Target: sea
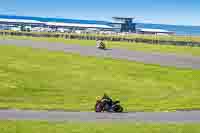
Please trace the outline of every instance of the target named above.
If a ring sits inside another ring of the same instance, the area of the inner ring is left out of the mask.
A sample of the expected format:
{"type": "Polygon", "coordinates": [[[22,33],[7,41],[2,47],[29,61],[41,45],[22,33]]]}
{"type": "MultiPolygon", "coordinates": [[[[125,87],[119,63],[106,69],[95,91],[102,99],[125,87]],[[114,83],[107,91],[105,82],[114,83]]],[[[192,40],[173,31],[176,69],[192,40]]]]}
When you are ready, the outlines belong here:
{"type": "Polygon", "coordinates": [[[162,29],[175,32],[177,34],[175,35],[186,36],[200,36],[200,26],[189,26],[173,25],[157,24],[152,24],[138,23],[137,26],[137,28],[147,28],[158,29],[162,29]]]}
{"type": "MultiPolygon", "coordinates": [[[[138,23],[136,24],[138,28],[147,28],[158,29],[162,29],[175,32],[177,34],[175,35],[186,36],[200,36],[200,26],[188,26],[174,25],[156,24],[138,23]]],[[[30,20],[34,20],[46,22],[61,22],[72,23],[89,24],[102,24],[109,25],[110,22],[106,21],[88,20],[70,19],[60,18],[56,18],[38,17],[24,16],[6,15],[0,15],[0,19],[19,19],[30,20]]]]}

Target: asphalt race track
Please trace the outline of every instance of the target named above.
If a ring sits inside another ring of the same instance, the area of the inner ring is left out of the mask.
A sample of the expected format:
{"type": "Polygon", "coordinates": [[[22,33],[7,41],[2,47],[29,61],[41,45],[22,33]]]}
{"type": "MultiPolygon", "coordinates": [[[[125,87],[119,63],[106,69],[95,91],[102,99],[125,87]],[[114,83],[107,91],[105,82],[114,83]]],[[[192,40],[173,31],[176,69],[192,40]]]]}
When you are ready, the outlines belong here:
{"type": "Polygon", "coordinates": [[[59,43],[45,42],[26,40],[0,40],[0,45],[10,45],[25,46],[29,46],[35,48],[45,48],[49,50],[58,51],[63,51],[67,53],[77,53],[83,56],[93,56],[106,57],[116,59],[123,59],[131,61],[135,61],[147,64],[157,64],[163,66],[173,66],[179,68],[187,68],[200,69],[200,57],[185,55],[166,54],[154,53],[148,53],[123,49],[115,48],[110,49],[106,50],[100,50],[98,49],[94,46],[83,46],[72,44],[74,45],[59,43]]]}
{"type": "Polygon", "coordinates": [[[96,121],[101,122],[108,121],[113,122],[111,121],[120,122],[138,122],[136,121],[143,122],[182,122],[187,123],[200,122],[200,111],[191,111],[169,112],[146,112],[126,113],[105,113],[85,112],[72,112],[52,111],[43,111],[13,110],[0,110],[0,120],[33,120],[46,121],[50,121],[61,122],[66,121],[87,122],[96,122],[96,121]]]}

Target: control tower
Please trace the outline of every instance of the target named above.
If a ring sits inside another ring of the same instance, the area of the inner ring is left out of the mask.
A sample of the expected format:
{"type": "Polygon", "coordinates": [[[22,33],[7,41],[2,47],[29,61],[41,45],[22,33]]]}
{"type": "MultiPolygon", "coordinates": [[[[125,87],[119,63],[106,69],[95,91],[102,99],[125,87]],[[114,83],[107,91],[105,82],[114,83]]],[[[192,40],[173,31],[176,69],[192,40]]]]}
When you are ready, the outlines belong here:
{"type": "Polygon", "coordinates": [[[130,32],[135,33],[136,31],[136,23],[133,23],[133,20],[136,18],[130,17],[113,17],[114,22],[112,24],[115,28],[119,28],[120,32],[130,32]]]}

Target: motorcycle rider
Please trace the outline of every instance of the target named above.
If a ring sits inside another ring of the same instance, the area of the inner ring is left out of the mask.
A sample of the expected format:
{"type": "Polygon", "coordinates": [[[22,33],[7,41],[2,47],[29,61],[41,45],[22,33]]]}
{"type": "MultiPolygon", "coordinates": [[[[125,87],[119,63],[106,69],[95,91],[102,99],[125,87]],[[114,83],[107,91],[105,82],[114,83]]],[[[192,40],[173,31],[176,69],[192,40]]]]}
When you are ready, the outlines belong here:
{"type": "Polygon", "coordinates": [[[96,46],[97,48],[101,48],[105,49],[105,45],[102,40],[98,39],[96,42],[96,46]]]}
{"type": "Polygon", "coordinates": [[[104,93],[103,97],[99,96],[96,97],[96,103],[95,108],[96,112],[101,112],[101,111],[105,112],[103,111],[112,112],[123,112],[123,107],[121,107],[120,103],[119,105],[120,101],[119,100],[113,101],[112,98],[105,93],[104,93]]]}
{"type": "Polygon", "coordinates": [[[103,96],[101,101],[104,102],[105,102],[106,106],[107,104],[108,110],[108,111],[112,111],[112,109],[113,101],[111,97],[110,97],[105,93],[104,92],[104,96],[103,96]]]}

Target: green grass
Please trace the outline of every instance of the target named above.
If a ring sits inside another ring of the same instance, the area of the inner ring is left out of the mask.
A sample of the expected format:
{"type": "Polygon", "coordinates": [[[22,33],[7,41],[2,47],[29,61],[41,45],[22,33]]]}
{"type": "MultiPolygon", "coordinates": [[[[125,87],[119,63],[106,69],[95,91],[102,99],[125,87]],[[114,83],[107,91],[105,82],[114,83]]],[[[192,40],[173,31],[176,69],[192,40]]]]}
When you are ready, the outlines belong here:
{"type": "MultiPolygon", "coordinates": [[[[113,47],[118,48],[123,48],[131,50],[141,51],[150,52],[167,53],[178,54],[183,55],[187,55],[200,56],[200,47],[183,46],[165,45],[157,45],[140,43],[136,43],[120,42],[109,42],[107,41],[106,43],[108,47],[113,48],[113,47]]],[[[5,36],[7,37],[3,37],[5,38],[14,39],[21,39],[28,40],[41,41],[58,42],[60,42],[68,44],[76,44],[93,46],[97,43],[96,42],[92,40],[68,40],[61,38],[55,39],[57,38],[53,38],[35,37],[17,36],[5,36]]],[[[2,36],[0,38],[3,38],[2,36]]]]}
{"type": "Polygon", "coordinates": [[[128,133],[134,133],[132,132],[139,133],[199,133],[200,131],[200,127],[199,129],[200,124],[172,124],[144,123],[73,123],[69,122],[65,123],[42,122],[30,121],[0,121],[0,132],[3,133],[55,133],[123,133],[121,132],[128,133]]]}
{"type": "Polygon", "coordinates": [[[200,70],[180,69],[169,67],[161,67],[157,65],[147,65],[140,63],[118,60],[107,59],[92,57],[83,57],[73,54],[66,54],[59,52],[50,52],[46,50],[41,50],[22,47],[20,48],[13,46],[0,46],[0,108],[40,109],[53,109],[79,111],[92,111],[95,101],[95,97],[106,92],[115,98],[119,98],[122,102],[127,111],[153,111],[168,110],[172,111],[178,109],[200,109],[199,100],[200,102],[200,70]]]}

